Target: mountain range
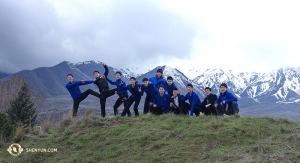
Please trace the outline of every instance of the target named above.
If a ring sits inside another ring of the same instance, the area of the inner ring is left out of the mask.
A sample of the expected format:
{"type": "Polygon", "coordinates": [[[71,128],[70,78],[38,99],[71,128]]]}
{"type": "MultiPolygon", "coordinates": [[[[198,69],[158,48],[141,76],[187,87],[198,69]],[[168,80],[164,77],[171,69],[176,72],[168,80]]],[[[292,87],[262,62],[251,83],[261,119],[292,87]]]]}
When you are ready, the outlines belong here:
{"type": "MultiPolygon", "coordinates": [[[[186,93],[185,86],[188,82],[194,84],[194,89],[199,95],[202,100],[205,96],[204,91],[204,87],[211,87],[214,94],[219,94],[219,84],[226,83],[230,92],[231,92],[239,99],[239,103],[241,114],[257,116],[265,115],[279,117],[284,117],[298,120],[300,116],[300,68],[285,67],[269,72],[260,73],[254,72],[236,72],[231,70],[219,69],[205,69],[201,70],[193,69],[183,71],[167,66],[160,66],[142,74],[135,73],[134,70],[109,67],[110,74],[107,77],[113,80],[116,71],[121,71],[123,75],[123,80],[129,84],[129,78],[133,76],[137,78],[138,82],[141,82],[142,78],[154,76],[158,68],[163,69],[165,78],[172,75],[175,83],[182,93],[186,93]]],[[[46,92],[47,100],[45,108],[42,112],[46,111],[51,113],[55,110],[64,111],[71,108],[72,102],[69,93],[65,87],[67,74],[72,73],[75,80],[87,79],[93,79],[93,71],[97,70],[103,73],[104,69],[100,61],[88,61],[77,63],[72,63],[65,61],[51,67],[42,67],[32,70],[25,70],[11,75],[22,75],[26,77],[31,87],[35,87],[46,92]]],[[[87,101],[82,105],[99,108],[98,100],[92,97],[88,97],[87,101]]],[[[117,96],[113,96],[108,102],[107,107],[109,111],[112,106],[117,96]]],[[[97,90],[96,86],[92,84],[86,86],[82,86],[82,91],[89,88],[97,90]]],[[[10,76],[9,74],[3,75],[0,74],[0,80],[6,80],[10,76]]],[[[143,100],[140,105],[140,109],[143,108],[143,100]]],[[[116,87],[111,85],[111,88],[116,87]]]]}

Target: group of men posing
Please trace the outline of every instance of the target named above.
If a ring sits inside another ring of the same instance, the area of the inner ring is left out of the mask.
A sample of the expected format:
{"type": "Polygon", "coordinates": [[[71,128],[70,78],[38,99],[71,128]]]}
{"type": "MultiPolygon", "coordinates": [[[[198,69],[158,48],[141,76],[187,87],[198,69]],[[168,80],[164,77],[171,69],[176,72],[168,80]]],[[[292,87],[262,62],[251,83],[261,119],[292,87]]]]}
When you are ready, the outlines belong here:
{"type": "Polygon", "coordinates": [[[102,118],[106,116],[106,112],[105,107],[107,98],[117,93],[119,97],[113,107],[115,116],[118,114],[118,108],[123,102],[124,109],[120,116],[124,116],[126,115],[131,116],[130,108],[134,102],[134,114],[139,117],[138,106],[142,97],[145,92],[146,96],[144,106],[144,114],[151,113],[156,115],[160,115],[166,113],[173,113],[193,116],[195,114],[196,116],[203,115],[234,115],[238,114],[239,110],[237,103],[237,98],[229,92],[227,90],[227,86],[224,82],[220,86],[220,93],[219,97],[211,93],[211,88],[207,87],[205,89],[206,96],[202,103],[197,94],[193,90],[193,85],[189,83],[186,87],[188,93],[185,95],[180,95],[180,91],[176,86],[171,76],[167,77],[167,81],[163,77],[163,70],[158,68],[156,75],[150,78],[143,78],[142,80],[143,84],[137,84],[136,78],[132,77],[130,79],[130,84],[128,85],[121,79],[122,73],[117,71],[115,74],[116,81],[109,80],[108,75],[109,71],[108,66],[101,62],[105,69],[104,75],[100,75],[99,71],[94,71],[93,74],[95,78],[94,80],[89,80],[73,81],[73,75],[68,73],[67,77],[68,83],[66,87],[70,93],[73,99],[73,116],[77,116],[77,113],[80,102],[82,101],[90,94],[100,98],[101,114],[102,118]],[[81,93],[79,86],[90,84],[93,83],[98,87],[100,94],[90,89],[86,90],[85,92],[81,93]],[[117,87],[113,89],[109,89],[109,83],[117,87]],[[128,90],[132,94],[128,98],[128,90]],[[186,102],[188,99],[189,103],[186,102]]]}

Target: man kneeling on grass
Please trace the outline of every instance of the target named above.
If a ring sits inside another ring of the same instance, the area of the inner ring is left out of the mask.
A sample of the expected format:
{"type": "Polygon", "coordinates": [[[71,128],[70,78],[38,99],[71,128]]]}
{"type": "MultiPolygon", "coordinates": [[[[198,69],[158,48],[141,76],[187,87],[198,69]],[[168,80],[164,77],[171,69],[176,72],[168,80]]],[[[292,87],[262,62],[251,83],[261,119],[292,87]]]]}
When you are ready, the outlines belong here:
{"type": "Polygon", "coordinates": [[[190,109],[190,116],[193,116],[194,112],[196,116],[203,115],[204,115],[201,107],[201,101],[199,97],[193,90],[193,85],[189,83],[190,84],[187,84],[186,88],[188,93],[182,98],[178,97],[180,98],[180,102],[186,102],[184,101],[188,100],[190,104],[189,103],[190,109]]]}
{"type": "Polygon", "coordinates": [[[152,109],[154,114],[159,115],[164,114],[162,113],[167,113],[171,112],[170,105],[171,96],[167,94],[165,94],[165,91],[164,86],[160,86],[159,89],[159,94],[155,96],[153,103],[153,109],[152,109]]]}
{"type": "Polygon", "coordinates": [[[239,111],[238,105],[237,102],[238,101],[236,97],[231,94],[231,93],[227,91],[227,85],[224,83],[223,82],[220,86],[220,94],[218,98],[215,102],[215,106],[217,113],[217,115],[225,115],[223,114],[230,115],[238,115],[239,111]]]}

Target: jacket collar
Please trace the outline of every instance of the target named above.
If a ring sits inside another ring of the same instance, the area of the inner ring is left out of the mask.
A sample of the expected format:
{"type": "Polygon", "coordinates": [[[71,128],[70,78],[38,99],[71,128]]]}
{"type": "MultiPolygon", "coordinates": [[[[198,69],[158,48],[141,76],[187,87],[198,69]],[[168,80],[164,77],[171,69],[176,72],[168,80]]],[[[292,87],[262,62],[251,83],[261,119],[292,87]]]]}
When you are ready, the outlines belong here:
{"type": "Polygon", "coordinates": [[[158,80],[163,79],[163,75],[160,77],[159,78],[156,74],[155,76],[156,80],[157,78],[158,80]]]}
{"type": "Polygon", "coordinates": [[[227,94],[227,90],[223,93],[225,94],[221,93],[222,95],[226,95],[227,94]]]}
{"type": "Polygon", "coordinates": [[[210,94],[205,97],[209,98],[212,94],[211,92],[210,94]]]}

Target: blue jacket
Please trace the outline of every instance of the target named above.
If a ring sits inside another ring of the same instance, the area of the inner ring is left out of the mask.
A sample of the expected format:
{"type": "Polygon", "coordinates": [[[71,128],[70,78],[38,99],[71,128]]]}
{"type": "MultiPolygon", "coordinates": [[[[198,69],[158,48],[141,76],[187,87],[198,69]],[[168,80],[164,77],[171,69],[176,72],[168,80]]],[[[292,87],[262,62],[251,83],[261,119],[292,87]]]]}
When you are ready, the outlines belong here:
{"type": "Polygon", "coordinates": [[[107,80],[110,84],[115,85],[116,85],[119,90],[121,91],[124,96],[128,96],[128,94],[127,90],[124,90],[123,87],[126,86],[126,83],[120,79],[119,79],[114,82],[112,81],[108,78],[107,79],[107,80]],[[123,86],[119,84],[122,82],[123,82],[123,86]]]}
{"type": "Polygon", "coordinates": [[[226,103],[228,103],[228,107],[230,108],[233,101],[236,101],[237,103],[238,99],[229,92],[227,91],[225,91],[223,95],[221,92],[218,98],[215,102],[215,104],[220,104],[220,103],[224,106],[222,107],[226,107],[226,103]],[[223,104],[223,101],[225,101],[225,104],[223,104]]]}
{"type": "Polygon", "coordinates": [[[176,87],[177,88],[175,84],[173,82],[170,86],[168,85],[166,80],[159,80],[157,83],[157,85],[158,89],[160,85],[163,85],[166,93],[167,93],[171,96],[173,96],[173,91],[176,87]]]}
{"type": "Polygon", "coordinates": [[[179,98],[180,102],[186,102],[184,101],[189,100],[190,106],[191,104],[190,112],[190,116],[193,116],[195,106],[199,106],[201,105],[201,101],[198,95],[193,91],[192,94],[188,93],[182,98],[179,96],[178,96],[180,99],[179,98]]]}
{"type": "Polygon", "coordinates": [[[143,91],[139,92],[138,89],[139,87],[143,87],[142,86],[141,84],[136,84],[134,88],[133,89],[130,83],[129,85],[125,86],[123,86],[123,90],[129,90],[130,94],[131,92],[131,97],[135,100],[141,99],[142,94],[143,96],[143,91]]]}
{"type": "Polygon", "coordinates": [[[171,96],[167,94],[165,94],[162,96],[159,94],[155,96],[153,103],[153,105],[156,104],[158,108],[159,106],[163,111],[168,109],[170,108],[171,96]]]}
{"type": "Polygon", "coordinates": [[[151,98],[150,102],[153,103],[155,96],[155,89],[153,84],[148,84],[148,87],[145,87],[143,84],[141,88],[143,92],[145,92],[147,95],[148,96],[152,97],[151,98]]]}
{"type": "Polygon", "coordinates": [[[71,95],[71,96],[73,99],[74,100],[80,97],[82,93],[81,92],[79,86],[81,85],[85,85],[93,83],[93,81],[91,80],[87,80],[89,81],[85,81],[83,84],[81,81],[73,81],[73,83],[69,82],[70,83],[66,84],[66,87],[71,95]]]}
{"type": "Polygon", "coordinates": [[[159,88],[157,86],[158,81],[163,80],[161,81],[166,81],[163,77],[162,75],[159,79],[157,76],[152,76],[154,77],[149,78],[149,81],[154,85],[155,89],[156,92],[154,93],[158,94],[159,92],[158,93],[159,88]]]}

